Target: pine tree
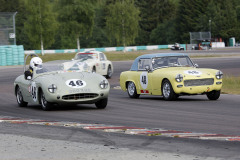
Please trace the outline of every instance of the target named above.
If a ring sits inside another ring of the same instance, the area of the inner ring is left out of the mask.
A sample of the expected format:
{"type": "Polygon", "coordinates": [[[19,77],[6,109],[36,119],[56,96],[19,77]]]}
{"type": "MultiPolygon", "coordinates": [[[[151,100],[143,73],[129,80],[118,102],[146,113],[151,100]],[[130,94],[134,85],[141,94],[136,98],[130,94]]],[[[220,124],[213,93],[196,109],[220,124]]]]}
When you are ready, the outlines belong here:
{"type": "Polygon", "coordinates": [[[136,4],[140,9],[141,13],[140,14],[141,19],[139,23],[140,29],[140,33],[136,41],[137,41],[137,44],[142,45],[146,45],[150,43],[150,35],[153,30],[157,28],[157,26],[162,24],[164,22],[170,20],[175,16],[176,6],[172,1],[166,0],[137,0],[136,4]]]}

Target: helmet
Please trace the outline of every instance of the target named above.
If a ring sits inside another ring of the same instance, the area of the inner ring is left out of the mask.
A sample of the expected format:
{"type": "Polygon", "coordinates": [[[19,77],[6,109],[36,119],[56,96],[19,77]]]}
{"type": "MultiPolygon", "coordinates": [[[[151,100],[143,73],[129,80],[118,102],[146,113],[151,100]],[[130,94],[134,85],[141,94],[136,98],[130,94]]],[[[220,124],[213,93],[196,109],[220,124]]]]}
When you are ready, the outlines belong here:
{"type": "Polygon", "coordinates": [[[35,67],[42,68],[42,59],[38,57],[35,57],[31,59],[30,63],[30,67],[33,68],[35,67]]]}

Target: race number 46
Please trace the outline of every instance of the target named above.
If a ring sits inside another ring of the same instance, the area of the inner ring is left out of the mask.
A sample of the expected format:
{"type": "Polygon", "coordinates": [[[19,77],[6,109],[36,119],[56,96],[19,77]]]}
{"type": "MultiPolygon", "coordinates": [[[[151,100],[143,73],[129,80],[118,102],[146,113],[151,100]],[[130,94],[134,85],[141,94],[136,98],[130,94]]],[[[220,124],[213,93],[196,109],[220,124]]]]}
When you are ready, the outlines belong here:
{"type": "Polygon", "coordinates": [[[76,79],[71,79],[67,81],[66,82],[65,84],[70,87],[73,88],[81,88],[86,86],[86,82],[82,80],[76,79]]]}

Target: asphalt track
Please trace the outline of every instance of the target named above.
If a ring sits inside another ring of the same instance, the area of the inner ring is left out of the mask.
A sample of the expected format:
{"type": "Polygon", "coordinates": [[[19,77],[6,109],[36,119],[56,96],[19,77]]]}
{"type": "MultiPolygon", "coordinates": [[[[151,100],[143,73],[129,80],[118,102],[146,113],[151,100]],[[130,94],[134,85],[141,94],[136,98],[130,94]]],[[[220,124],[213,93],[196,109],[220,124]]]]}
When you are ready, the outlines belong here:
{"type": "MultiPolygon", "coordinates": [[[[53,108],[50,112],[42,111],[40,106],[30,106],[23,108],[18,107],[13,91],[13,83],[16,77],[22,73],[22,67],[1,67],[0,72],[0,116],[9,116],[26,118],[89,123],[97,123],[111,125],[118,125],[149,128],[162,128],[172,130],[179,130],[196,132],[201,133],[214,133],[230,135],[240,135],[240,95],[230,95],[222,94],[219,100],[215,101],[209,101],[206,96],[186,96],[180,97],[177,101],[169,102],[165,101],[159,96],[142,96],[138,99],[129,99],[127,93],[117,89],[111,89],[110,93],[108,107],[104,110],[99,110],[93,105],[62,106],[53,108]]],[[[205,157],[211,156],[218,157],[225,159],[236,159],[240,158],[239,150],[240,148],[240,142],[227,142],[177,139],[159,137],[155,136],[151,138],[150,137],[119,135],[120,134],[101,133],[93,131],[85,131],[72,129],[68,132],[65,128],[35,127],[18,124],[0,124],[1,133],[7,133],[49,138],[52,139],[68,139],[72,141],[77,141],[75,136],[80,134],[87,138],[84,140],[93,143],[108,144],[135,149],[137,148],[153,150],[172,152],[180,152],[188,154],[194,154],[205,157]]],[[[202,68],[213,68],[222,70],[225,75],[240,76],[240,57],[236,56],[237,57],[205,58],[194,59],[194,63],[196,63],[202,68]]],[[[121,71],[129,70],[132,61],[125,61],[123,62],[113,62],[115,71],[111,80],[109,80],[112,88],[119,85],[119,76],[121,71]]]]}

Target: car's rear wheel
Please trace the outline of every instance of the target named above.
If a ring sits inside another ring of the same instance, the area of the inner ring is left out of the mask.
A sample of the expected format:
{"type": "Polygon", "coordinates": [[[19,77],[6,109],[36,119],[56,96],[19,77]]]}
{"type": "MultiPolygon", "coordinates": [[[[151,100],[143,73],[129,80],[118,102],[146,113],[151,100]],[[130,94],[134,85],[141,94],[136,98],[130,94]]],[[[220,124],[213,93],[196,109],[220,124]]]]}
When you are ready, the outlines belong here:
{"type": "Polygon", "coordinates": [[[141,95],[137,94],[137,93],[135,84],[132,82],[128,82],[127,87],[127,91],[130,98],[137,98],[141,95]]]}
{"type": "Polygon", "coordinates": [[[169,80],[164,80],[162,86],[162,95],[164,99],[165,100],[169,101],[174,100],[178,97],[177,96],[175,93],[169,80]]]}
{"type": "Polygon", "coordinates": [[[20,107],[26,107],[28,103],[24,101],[22,94],[22,93],[19,87],[17,87],[16,94],[17,102],[20,107]]]}
{"type": "Polygon", "coordinates": [[[102,99],[95,103],[95,105],[98,109],[102,109],[106,108],[108,102],[108,98],[104,98],[106,99],[102,99]]]}
{"type": "Polygon", "coordinates": [[[106,78],[110,79],[112,75],[112,69],[110,64],[108,67],[106,78]]]}
{"type": "Polygon", "coordinates": [[[51,103],[48,102],[45,97],[44,93],[41,91],[40,94],[40,102],[43,110],[46,111],[50,110],[51,108],[51,103]]]}
{"type": "Polygon", "coordinates": [[[214,91],[216,90],[212,91],[206,94],[209,100],[216,100],[220,97],[221,91],[220,90],[218,91],[214,91]]]}

